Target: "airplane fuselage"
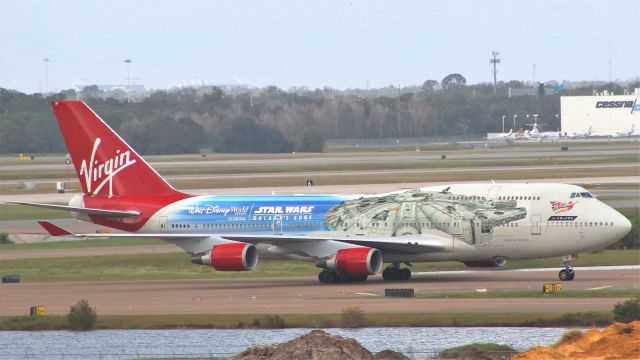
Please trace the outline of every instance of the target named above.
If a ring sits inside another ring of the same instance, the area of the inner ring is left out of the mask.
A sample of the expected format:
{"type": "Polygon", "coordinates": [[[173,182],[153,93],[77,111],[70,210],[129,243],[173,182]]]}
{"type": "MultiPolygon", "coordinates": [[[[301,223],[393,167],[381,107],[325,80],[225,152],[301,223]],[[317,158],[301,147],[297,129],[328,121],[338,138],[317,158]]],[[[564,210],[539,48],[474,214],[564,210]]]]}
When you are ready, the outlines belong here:
{"type": "Polygon", "coordinates": [[[383,252],[384,261],[442,261],[451,260],[468,261],[533,258],[567,255],[601,248],[619,239],[628,223],[627,219],[595,198],[586,190],[575,185],[514,183],[508,184],[477,183],[451,185],[447,192],[442,191],[449,186],[428,187],[375,195],[287,195],[233,196],[211,195],[189,197],[167,205],[152,215],[138,231],[146,233],[237,234],[327,234],[357,237],[435,236],[450,239],[451,246],[445,252],[405,253],[383,252]]]}

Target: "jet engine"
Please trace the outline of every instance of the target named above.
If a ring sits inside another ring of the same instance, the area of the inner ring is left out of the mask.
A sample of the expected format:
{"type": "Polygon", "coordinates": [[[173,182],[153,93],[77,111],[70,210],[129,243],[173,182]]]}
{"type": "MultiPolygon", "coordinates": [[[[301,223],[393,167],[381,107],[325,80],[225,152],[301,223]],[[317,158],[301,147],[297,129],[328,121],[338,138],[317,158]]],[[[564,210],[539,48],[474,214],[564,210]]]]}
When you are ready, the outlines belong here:
{"type": "Polygon", "coordinates": [[[193,255],[191,259],[192,263],[203,265],[209,265],[219,271],[246,271],[255,268],[258,260],[258,251],[254,245],[241,242],[233,242],[214,245],[209,252],[193,255]]]}
{"type": "Polygon", "coordinates": [[[468,267],[474,267],[487,268],[502,267],[507,263],[507,259],[505,258],[498,257],[488,260],[482,260],[472,261],[462,262],[468,267]]]}
{"type": "Polygon", "coordinates": [[[358,247],[356,248],[351,248],[338,250],[336,254],[330,259],[326,261],[326,267],[329,269],[353,278],[365,278],[369,275],[378,274],[381,270],[383,261],[381,252],[379,250],[367,247],[358,247]]]}

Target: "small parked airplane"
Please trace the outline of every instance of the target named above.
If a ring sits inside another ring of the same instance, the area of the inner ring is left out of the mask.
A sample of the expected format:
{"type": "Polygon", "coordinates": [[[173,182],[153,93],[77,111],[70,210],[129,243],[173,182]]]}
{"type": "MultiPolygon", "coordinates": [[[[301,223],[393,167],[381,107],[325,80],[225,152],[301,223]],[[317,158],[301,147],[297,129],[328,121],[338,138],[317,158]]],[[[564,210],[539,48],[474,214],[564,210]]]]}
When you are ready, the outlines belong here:
{"type": "Polygon", "coordinates": [[[564,267],[559,273],[560,280],[572,280],[575,274],[572,268],[572,254],[599,249],[617,241],[630,231],[631,224],[624,216],[598,200],[582,187],[567,184],[491,183],[454,184],[371,195],[330,195],[194,196],[175,190],[133,149],[82,101],[52,101],[52,105],[84,194],[73,196],[68,205],[22,202],[11,203],[70,211],[78,219],[129,232],[121,234],[74,234],[49,222],[41,221],[41,225],[53,236],[102,237],[154,237],[173,243],[190,253],[193,263],[210,266],[220,271],[241,271],[254,269],[258,261],[257,245],[266,246],[269,253],[312,262],[321,269],[318,280],[323,283],[362,281],[382,270],[383,262],[390,263],[382,272],[384,280],[408,280],[412,272],[400,265],[416,262],[459,261],[469,266],[501,267],[510,259],[542,258],[565,255],[564,267]]]}
{"type": "Polygon", "coordinates": [[[540,132],[537,126],[538,126],[537,122],[532,124],[526,124],[524,125],[532,126],[532,130],[525,130],[522,134],[520,139],[525,140],[535,140],[539,141],[550,140],[558,140],[560,137],[560,132],[540,132]]]}
{"type": "Polygon", "coordinates": [[[632,124],[630,129],[626,131],[619,132],[615,132],[610,135],[611,137],[616,138],[629,137],[633,135],[635,131],[635,124],[632,124]]]}
{"type": "Polygon", "coordinates": [[[507,133],[499,133],[492,139],[494,140],[498,140],[511,141],[516,139],[516,135],[517,134],[513,133],[513,129],[509,129],[511,130],[507,133]]]}
{"type": "Polygon", "coordinates": [[[589,126],[588,130],[585,132],[566,133],[565,137],[573,139],[580,138],[587,138],[591,136],[592,136],[592,126],[589,126]]]}

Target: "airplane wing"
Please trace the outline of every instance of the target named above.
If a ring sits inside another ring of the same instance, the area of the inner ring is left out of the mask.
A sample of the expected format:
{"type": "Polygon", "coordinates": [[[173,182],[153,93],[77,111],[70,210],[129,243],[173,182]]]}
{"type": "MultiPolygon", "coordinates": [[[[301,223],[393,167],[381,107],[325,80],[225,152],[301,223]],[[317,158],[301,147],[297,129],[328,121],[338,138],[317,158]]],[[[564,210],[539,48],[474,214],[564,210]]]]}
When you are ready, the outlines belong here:
{"type": "Polygon", "coordinates": [[[338,235],[331,236],[310,234],[308,235],[284,235],[270,234],[266,235],[258,234],[221,234],[220,237],[224,239],[244,242],[256,244],[263,243],[267,243],[284,247],[290,246],[296,243],[300,243],[324,241],[332,241],[360,246],[365,246],[375,248],[383,252],[388,252],[405,254],[431,252],[438,252],[445,251],[450,248],[451,238],[447,239],[443,237],[429,236],[429,237],[410,235],[412,236],[382,237],[373,237],[338,235]]]}
{"type": "Polygon", "coordinates": [[[72,233],[47,221],[37,221],[51,236],[72,236],[84,238],[126,237],[157,238],[175,244],[190,253],[202,253],[210,250],[212,246],[221,243],[235,241],[253,244],[267,244],[276,245],[294,253],[302,253],[319,258],[333,255],[338,249],[356,246],[363,246],[375,248],[385,253],[404,254],[410,254],[430,252],[442,252],[451,250],[452,238],[444,233],[440,235],[432,234],[419,236],[411,235],[392,237],[377,237],[349,236],[345,234],[322,235],[318,234],[288,234],[284,235],[276,234],[227,234],[143,233],[95,234],[97,233],[79,234],[72,233]]]}
{"type": "Polygon", "coordinates": [[[104,217],[120,218],[131,217],[136,217],[140,215],[139,211],[127,210],[110,210],[98,209],[79,207],[75,207],[63,205],[50,204],[42,203],[22,202],[18,201],[9,201],[6,203],[17,205],[23,205],[46,208],[58,210],[63,210],[89,215],[98,215],[104,217]]]}

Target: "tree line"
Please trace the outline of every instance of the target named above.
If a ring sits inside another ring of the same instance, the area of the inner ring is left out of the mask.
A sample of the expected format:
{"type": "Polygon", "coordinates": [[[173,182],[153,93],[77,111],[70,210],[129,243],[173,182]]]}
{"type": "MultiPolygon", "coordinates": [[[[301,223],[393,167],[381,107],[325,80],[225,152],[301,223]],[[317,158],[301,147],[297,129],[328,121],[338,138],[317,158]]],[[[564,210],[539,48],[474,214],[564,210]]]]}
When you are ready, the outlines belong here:
{"type": "MultiPolygon", "coordinates": [[[[550,95],[507,97],[508,88],[526,87],[522,82],[500,83],[496,95],[491,84],[467,85],[463,75],[451,74],[442,81],[428,80],[421,86],[394,89],[348,90],[295,88],[286,91],[273,86],[260,89],[246,89],[226,92],[217,87],[189,88],[156,91],[129,102],[126,97],[112,97],[91,85],[82,91],[67,90],[48,95],[23,93],[0,88],[0,153],[62,153],[67,152],[48,102],[53,100],[80,98],[88,103],[108,124],[143,154],[197,153],[203,149],[219,152],[321,152],[327,138],[392,138],[473,135],[483,136],[488,132],[497,132],[502,130],[502,116],[507,116],[506,127],[510,129],[512,116],[518,113],[516,129],[524,127],[525,115],[536,113],[547,130],[559,129],[560,95],[591,95],[594,90],[622,91],[618,84],[607,84],[596,87],[589,85],[550,95]]],[[[639,84],[629,84],[631,89],[639,84]]]]}

